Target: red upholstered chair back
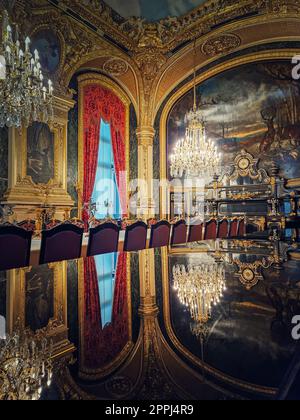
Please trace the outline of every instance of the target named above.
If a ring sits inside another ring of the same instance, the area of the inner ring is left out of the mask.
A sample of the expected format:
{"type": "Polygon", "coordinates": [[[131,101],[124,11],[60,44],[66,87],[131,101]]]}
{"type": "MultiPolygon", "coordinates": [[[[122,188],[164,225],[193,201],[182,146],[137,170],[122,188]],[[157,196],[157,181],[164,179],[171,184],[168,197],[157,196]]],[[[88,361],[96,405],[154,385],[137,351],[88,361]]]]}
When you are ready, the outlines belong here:
{"type": "Polygon", "coordinates": [[[189,229],[188,239],[188,243],[203,241],[203,223],[199,223],[201,224],[191,225],[189,229]]]}
{"type": "Polygon", "coordinates": [[[232,220],[231,219],[229,233],[229,238],[234,238],[238,236],[238,219],[236,218],[232,220]]]}
{"type": "Polygon", "coordinates": [[[238,228],[238,236],[241,237],[242,237],[246,235],[246,227],[245,218],[241,218],[239,221],[238,228]]]}
{"type": "Polygon", "coordinates": [[[187,226],[185,221],[183,220],[181,220],[179,221],[173,225],[171,241],[171,244],[172,246],[177,245],[182,245],[187,243],[187,226]]]}
{"type": "Polygon", "coordinates": [[[147,232],[148,228],[146,224],[141,221],[139,221],[131,225],[126,228],[124,247],[124,251],[129,252],[134,251],[138,251],[146,249],[147,239],[147,232]]]}
{"type": "Polygon", "coordinates": [[[98,226],[89,230],[89,239],[87,255],[89,257],[109,253],[114,253],[118,251],[119,236],[120,228],[115,224],[110,222],[106,222],[101,224],[98,226]]]}
{"type": "Polygon", "coordinates": [[[12,269],[25,267],[29,266],[30,262],[30,252],[31,248],[32,232],[27,231],[22,228],[13,225],[11,226],[6,226],[0,227],[0,271],[8,270],[12,269]]]}
{"type": "Polygon", "coordinates": [[[40,260],[40,264],[46,264],[59,261],[71,260],[72,259],[77,259],[81,257],[81,253],[82,241],[84,229],[76,226],[72,224],[62,224],[50,230],[43,231],[42,236],[40,260]]]}
{"type": "Polygon", "coordinates": [[[18,227],[25,229],[25,230],[30,232],[34,232],[36,227],[36,222],[33,220],[25,220],[23,221],[18,223],[18,227]]]}
{"type": "Polygon", "coordinates": [[[217,238],[217,221],[213,219],[213,220],[208,221],[205,225],[205,232],[204,239],[207,240],[216,240],[217,238]]]}
{"type": "Polygon", "coordinates": [[[168,246],[170,241],[170,236],[171,226],[169,222],[167,221],[161,221],[151,226],[150,248],[157,248],[161,247],[168,246]]]}
{"type": "Polygon", "coordinates": [[[223,219],[219,224],[218,229],[218,238],[220,239],[224,239],[228,238],[229,230],[229,224],[227,219],[223,219]]]}

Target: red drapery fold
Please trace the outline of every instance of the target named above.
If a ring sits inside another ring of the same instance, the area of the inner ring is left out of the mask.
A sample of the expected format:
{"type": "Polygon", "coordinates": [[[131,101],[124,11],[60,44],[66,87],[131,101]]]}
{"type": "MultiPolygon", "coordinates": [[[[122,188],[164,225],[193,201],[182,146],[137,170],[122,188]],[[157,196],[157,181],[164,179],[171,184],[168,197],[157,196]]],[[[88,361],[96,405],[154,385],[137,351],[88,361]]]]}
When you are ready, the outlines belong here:
{"type": "Polygon", "coordinates": [[[84,311],[84,359],[81,364],[89,369],[93,368],[95,369],[100,368],[109,363],[122,351],[129,339],[128,319],[127,288],[127,257],[124,252],[118,256],[116,275],[114,298],[113,306],[112,323],[106,326],[102,330],[101,323],[101,309],[99,295],[98,281],[95,262],[95,258],[85,259],[85,283],[84,300],[85,304],[84,311]]]}
{"type": "MultiPolygon", "coordinates": [[[[94,187],[97,169],[101,120],[110,123],[117,182],[118,185],[123,216],[127,216],[127,214],[126,153],[125,141],[126,137],[126,108],[122,101],[111,91],[99,85],[92,84],[85,87],[83,92],[84,100],[84,175],[83,201],[86,206],[91,200],[94,187]]],[[[83,219],[86,223],[88,218],[88,213],[85,209],[83,212],[83,219]]]]}

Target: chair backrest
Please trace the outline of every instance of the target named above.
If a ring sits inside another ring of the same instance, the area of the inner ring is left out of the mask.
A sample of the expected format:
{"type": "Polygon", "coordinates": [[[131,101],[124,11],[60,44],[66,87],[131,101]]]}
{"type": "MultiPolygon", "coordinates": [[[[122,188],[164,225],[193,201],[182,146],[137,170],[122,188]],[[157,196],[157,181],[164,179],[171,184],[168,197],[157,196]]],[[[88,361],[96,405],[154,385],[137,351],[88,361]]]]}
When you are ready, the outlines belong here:
{"type": "Polygon", "coordinates": [[[187,226],[185,221],[183,220],[181,220],[176,223],[173,226],[171,238],[171,246],[178,245],[186,244],[187,242],[187,226]]]}
{"type": "Polygon", "coordinates": [[[111,222],[105,222],[94,228],[90,228],[89,233],[89,238],[87,254],[88,257],[99,255],[101,254],[114,253],[118,251],[119,236],[120,230],[119,226],[111,222]]]}
{"type": "Polygon", "coordinates": [[[42,237],[40,259],[40,264],[45,264],[60,261],[70,260],[73,259],[77,259],[81,257],[81,253],[82,241],[84,229],[78,227],[72,224],[60,224],[60,225],[50,230],[42,231],[42,237]]]}
{"type": "Polygon", "coordinates": [[[34,232],[36,228],[36,222],[33,220],[27,219],[29,220],[25,220],[18,223],[17,226],[21,228],[26,230],[27,231],[34,232]]]}
{"type": "Polygon", "coordinates": [[[217,238],[217,221],[214,219],[212,219],[205,224],[205,230],[204,239],[207,240],[216,240],[217,238]]]}
{"type": "Polygon", "coordinates": [[[148,227],[144,222],[140,221],[134,223],[126,228],[124,246],[124,251],[130,252],[133,251],[138,251],[146,249],[147,239],[147,233],[148,227]]]}
{"type": "Polygon", "coordinates": [[[8,270],[16,268],[20,268],[29,266],[30,262],[30,252],[31,248],[32,232],[26,230],[22,228],[13,225],[11,226],[6,226],[0,227],[0,271],[8,270]]]}
{"type": "Polygon", "coordinates": [[[151,226],[150,248],[157,248],[161,247],[168,246],[170,241],[170,236],[171,226],[169,222],[164,220],[163,220],[151,226]]]}
{"type": "Polygon", "coordinates": [[[224,219],[219,223],[218,228],[218,233],[217,237],[220,239],[224,239],[228,238],[229,232],[229,224],[227,219],[224,219]]]}
{"type": "Polygon", "coordinates": [[[203,223],[199,223],[201,224],[190,225],[188,237],[188,243],[203,241],[203,223]]]}
{"type": "Polygon", "coordinates": [[[237,218],[233,218],[230,223],[229,234],[229,238],[234,238],[238,236],[238,220],[237,218]]]}
{"type": "Polygon", "coordinates": [[[241,237],[245,236],[246,234],[246,227],[245,218],[241,218],[239,221],[238,226],[238,236],[241,237]]]}

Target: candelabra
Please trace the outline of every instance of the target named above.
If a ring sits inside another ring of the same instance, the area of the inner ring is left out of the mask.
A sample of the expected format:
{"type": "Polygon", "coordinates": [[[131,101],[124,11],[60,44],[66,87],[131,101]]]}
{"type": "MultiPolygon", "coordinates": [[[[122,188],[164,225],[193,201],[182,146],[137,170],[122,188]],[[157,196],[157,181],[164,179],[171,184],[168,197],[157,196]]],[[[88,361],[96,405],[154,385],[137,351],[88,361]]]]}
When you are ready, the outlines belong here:
{"type": "Polygon", "coordinates": [[[23,334],[16,333],[12,336],[7,336],[5,340],[0,340],[0,400],[37,400],[41,397],[44,387],[49,387],[52,381],[53,371],[52,357],[53,349],[52,341],[48,346],[47,340],[43,338],[42,342],[31,340],[23,334]]]}
{"type": "Polygon", "coordinates": [[[48,89],[44,84],[44,77],[41,68],[38,50],[35,50],[32,56],[30,49],[31,40],[26,36],[24,48],[22,50],[17,26],[13,32],[13,28],[9,21],[8,13],[4,10],[2,18],[2,41],[0,44],[1,67],[0,82],[0,127],[8,126],[13,127],[29,126],[33,121],[38,121],[47,123],[53,121],[53,86],[51,80],[48,81],[48,89]]]}

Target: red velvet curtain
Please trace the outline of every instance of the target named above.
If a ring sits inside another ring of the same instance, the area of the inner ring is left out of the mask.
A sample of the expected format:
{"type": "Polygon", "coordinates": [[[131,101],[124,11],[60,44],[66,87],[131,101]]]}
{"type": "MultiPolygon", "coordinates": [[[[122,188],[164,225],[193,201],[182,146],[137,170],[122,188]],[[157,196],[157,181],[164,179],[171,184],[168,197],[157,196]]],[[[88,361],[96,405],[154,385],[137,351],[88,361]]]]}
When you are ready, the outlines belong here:
{"type": "MultiPolygon", "coordinates": [[[[127,206],[126,163],[126,149],[125,145],[126,133],[126,110],[125,106],[119,98],[111,91],[97,84],[92,84],[85,87],[83,92],[84,98],[84,175],[83,201],[87,206],[91,199],[94,187],[96,176],[98,157],[101,119],[110,124],[112,139],[115,164],[117,183],[118,185],[123,216],[127,216],[127,206]]],[[[83,212],[83,219],[86,223],[88,218],[88,213],[85,209],[83,212]]]]}
{"type": "Polygon", "coordinates": [[[127,288],[127,257],[124,252],[118,256],[116,275],[114,298],[113,306],[112,323],[106,326],[102,330],[101,323],[101,310],[97,275],[95,262],[94,258],[86,259],[85,263],[84,320],[84,359],[81,363],[88,369],[95,369],[100,368],[111,362],[124,348],[129,339],[128,319],[127,288]]]}

